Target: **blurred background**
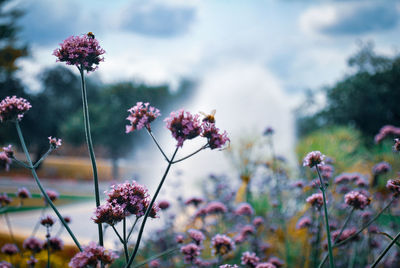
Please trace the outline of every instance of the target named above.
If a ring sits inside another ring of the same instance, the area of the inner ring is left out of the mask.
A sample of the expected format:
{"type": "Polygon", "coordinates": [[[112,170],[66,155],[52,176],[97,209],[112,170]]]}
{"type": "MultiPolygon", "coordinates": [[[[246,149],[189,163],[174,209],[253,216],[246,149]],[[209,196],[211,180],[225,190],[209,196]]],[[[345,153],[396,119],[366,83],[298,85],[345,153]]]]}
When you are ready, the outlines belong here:
{"type": "MultiPolygon", "coordinates": [[[[0,98],[15,95],[28,99],[33,107],[25,116],[21,125],[34,161],[48,150],[48,135],[63,138],[63,146],[49,157],[38,170],[46,186],[61,192],[61,210],[86,220],[73,223],[72,228],[89,240],[96,236],[90,217],[94,208],[91,168],[84,138],[79,72],[76,68],[58,63],[52,53],[66,37],[93,32],[106,52],[104,60],[97,71],[88,75],[89,105],[93,137],[103,191],[113,182],[134,179],[146,185],[152,193],[165,167],[163,159],[144,131],[125,135],[127,110],[139,101],[147,101],[161,110],[162,117],[155,122],[153,130],[168,155],[174,151],[175,142],[162,121],[172,111],[184,108],[194,113],[216,109],[216,126],[227,131],[231,139],[231,148],[222,152],[204,151],[174,168],[162,194],[163,198],[187,197],[199,191],[199,182],[211,172],[243,175],[235,153],[262,140],[264,129],[269,126],[275,130],[274,146],[277,154],[286,158],[295,177],[303,176],[296,168],[307,151],[318,149],[334,158],[343,158],[337,171],[345,171],[356,162],[358,171],[365,171],[376,160],[392,160],[387,150],[374,147],[373,136],[386,124],[399,125],[400,113],[400,60],[399,55],[400,5],[398,1],[305,1],[287,0],[241,1],[154,0],[146,1],[61,1],[40,0],[32,1],[0,0],[0,98]]],[[[28,171],[13,165],[10,172],[0,172],[1,192],[15,192],[18,186],[28,187],[33,193],[38,193],[28,171]]],[[[26,234],[41,210],[14,214],[20,232],[26,234]]],[[[19,149],[15,128],[2,124],[0,128],[0,146],[12,145],[19,149]]],[[[181,157],[202,145],[194,141],[185,144],[181,157]]],[[[259,147],[256,151],[257,161],[266,162],[270,156],[259,147]]]]}

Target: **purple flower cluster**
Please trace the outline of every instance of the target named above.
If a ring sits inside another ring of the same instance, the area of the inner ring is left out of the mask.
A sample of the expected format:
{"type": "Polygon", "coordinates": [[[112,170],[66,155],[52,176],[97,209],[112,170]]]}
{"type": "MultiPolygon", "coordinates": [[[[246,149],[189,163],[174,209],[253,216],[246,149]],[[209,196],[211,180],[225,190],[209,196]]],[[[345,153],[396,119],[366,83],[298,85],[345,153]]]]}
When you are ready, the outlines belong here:
{"type": "Polygon", "coordinates": [[[123,208],[119,204],[111,205],[110,203],[106,203],[96,208],[95,214],[93,218],[92,218],[95,223],[106,223],[110,225],[114,225],[119,222],[123,220],[125,217],[125,213],[123,208]]]}
{"type": "Polygon", "coordinates": [[[394,140],[394,144],[392,148],[394,152],[400,152],[400,140],[399,138],[395,138],[394,140]]]}
{"type": "Polygon", "coordinates": [[[241,259],[241,264],[252,268],[256,267],[260,260],[256,255],[256,253],[247,251],[243,253],[241,259]]]}
{"type": "Polygon", "coordinates": [[[387,189],[388,189],[393,192],[396,196],[399,196],[400,194],[400,179],[391,179],[390,181],[389,179],[386,185],[387,189]]]}
{"type": "Polygon", "coordinates": [[[381,175],[387,173],[391,170],[391,167],[389,163],[385,162],[380,162],[373,167],[372,172],[375,176],[381,175]]]}
{"type": "Polygon", "coordinates": [[[12,145],[8,145],[7,147],[3,147],[3,150],[7,157],[9,158],[13,158],[14,156],[14,152],[12,148],[12,145]]]}
{"type": "Polygon", "coordinates": [[[265,263],[261,263],[257,264],[256,268],[277,268],[275,265],[269,262],[263,262],[265,263]]]}
{"type": "Polygon", "coordinates": [[[8,96],[0,102],[0,121],[3,122],[11,121],[20,120],[23,118],[25,112],[26,112],[32,107],[30,103],[25,99],[23,98],[18,98],[15,96],[10,97],[8,96]]]}
{"type": "Polygon", "coordinates": [[[296,229],[298,229],[307,228],[311,226],[311,219],[308,217],[303,217],[300,219],[299,220],[296,225],[296,229]]]}
{"type": "Polygon", "coordinates": [[[239,267],[235,264],[233,265],[227,264],[223,264],[225,265],[220,265],[219,268],[237,268],[239,267]]]}
{"type": "Polygon", "coordinates": [[[101,246],[98,246],[95,242],[91,242],[88,246],[85,247],[83,251],[76,254],[70,261],[69,266],[73,268],[82,268],[90,266],[91,267],[97,267],[101,261],[104,265],[111,264],[117,256],[117,255],[101,246]]]}
{"type": "Polygon", "coordinates": [[[235,249],[235,244],[232,240],[232,239],[225,235],[217,234],[212,238],[211,243],[213,250],[213,254],[216,255],[222,255],[220,256],[227,254],[233,250],[235,249]]]}
{"type": "Polygon", "coordinates": [[[221,202],[217,201],[213,201],[209,203],[208,203],[206,207],[205,208],[205,212],[207,215],[210,214],[222,214],[227,212],[227,207],[221,202]]]}
{"type": "MultiPolygon", "coordinates": [[[[47,188],[46,193],[52,202],[56,201],[59,197],[59,193],[57,191],[48,189],[47,188]]],[[[45,201],[46,203],[46,200],[45,201]]]]}
{"type": "MultiPolygon", "coordinates": [[[[338,237],[340,233],[340,230],[339,230],[332,232],[332,239],[338,243],[347,239],[355,234],[356,234],[357,230],[358,229],[354,228],[355,227],[343,230],[342,234],[338,237]]],[[[358,239],[358,236],[356,236],[355,235],[354,240],[358,239]]]]}
{"type": "Polygon", "coordinates": [[[1,252],[4,254],[12,256],[13,255],[19,252],[19,251],[18,247],[14,244],[3,244],[5,245],[1,248],[1,252]]]}
{"type": "Polygon", "coordinates": [[[399,136],[400,134],[400,128],[390,125],[386,125],[382,127],[379,132],[375,137],[374,139],[376,144],[378,144],[388,136],[390,135],[393,136],[399,136]]]}
{"type": "Polygon", "coordinates": [[[49,215],[46,216],[42,218],[41,217],[40,224],[46,227],[51,227],[55,222],[54,218],[49,215]]]}
{"type": "Polygon", "coordinates": [[[239,204],[235,211],[235,214],[242,216],[249,216],[253,215],[254,211],[251,205],[247,203],[243,203],[239,204]]]}
{"type": "Polygon", "coordinates": [[[12,268],[13,266],[8,262],[4,261],[0,261],[0,268],[12,268]]]}
{"type": "Polygon", "coordinates": [[[306,202],[310,204],[312,206],[318,209],[320,209],[323,205],[323,197],[322,193],[316,193],[314,194],[313,194],[306,199],[306,202]]]}
{"type": "Polygon", "coordinates": [[[17,196],[21,199],[23,199],[30,198],[31,196],[31,194],[27,188],[23,187],[19,188],[18,188],[17,192],[17,196]]]}
{"type": "Polygon", "coordinates": [[[23,243],[23,247],[24,249],[32,251],[33,253],[37,253],[41,251],[42,250],[44,245],[43,241],[40,240],[34,237],[30,237],[30,238],[25,239],[23,243]]]}
{"type": "Polygon", "coordinates": [[[321,154],[321,152],[319,151],[313,151],[309,153],[308,153],[304,159],[303,162],[303,166],[307,166],[311,168],[315,166],[319,166],[318,167],[325,164],[324,161],[325,155],[321,154]]]}
{"type": "Polygon", "coordinates": [[[50,146],[51,146],[51,148],[55,149],[59,148],[62,144],[62,140],[61,139],[57,139],[56,137],[49,136],[51,137],[48,137],[50,146]]]}
{"type": "Polygon", "coordinates": [[[57,61],[62,62],[66,62],[67,65],[74,65],[83,70],[85,70],[88,72],[95,71],[98,67],[99,63],[105,59],[101,57],[105,52],[100,46],[97,40],[93,38],[88,35],[82,35],[80,36],[71,36],[66,39],[60,44],[60,48],[54,50],[53,55],[57,56],[57,61]]]}
{"type": "Polygon", "coordinates": [[[210,149],[214,149],[221,148],[228,142],[231,140],[227,137],[227,132],[225,131],[221,134],[218,128],[217,129],[214,123],[204,122],[203,123],[203,131],[200,136],[207,138],[210,149]]]}
{"type": "Polygon", "coordinates": [[[164,200],[162,202],[161,200],[158,204],[158,207],[162,210],[166,210],[170,207],[170,203],[168,201],[164,200]]]}
{"type": "Polygon", "coordinates": [[[191,243],[181,247],[180,251],[184,256],[184,261],[187,263],[194,263],[198,256],[200,255],[201,247],[195,244],[196,243],[191,243]]]}
{"type": "Polygon", "coordinates": [[[12,162],[12,161],[7,155],[5,152],[0,152],[0,169],[5,169],[3,170],[9,171],[9,167],[12,162]]]}
{"type": "Polygon", "coordinates": [[[48,243],[50,247],[53,251],[60,251],[64,248],[64,244],[62,240],[60,238],[56,237],[51,237],[53,238],[50,238],[48,243]]]}
{"type": "Polygon", "coordinates": [[[363,210],[364,208],[370,204],[370,198],[358,191],[351,191],[344,196],[345,203],[350,206],[354,207],[355,209],[359,209],[363,210]]]}
{"type": "Polygon", "coordinates": [[[3,207],[9,205],[11,203],[12,199],[8,197],[9,196],[5,193],[1,194],[0,195],[0,207],[3,207]]]}
{"type": "Polygon", "coordinates": [[[126,126],[126,133],[132,132],[135,130],[139,130],[145,127],[150,130],[150,123],[154,121],[156,118],[160,116],[160,111],[157,109],[151,106],[149,106],[149,103],[137,102],[136,105],[129,109],[128,111],[130,114],[127,118],[127,120],[129,120],[131,124],[126,126]]]}
{"type": "Polygon", "coordinates": [[[203,242],[205,238],[204,234],[200,231],[195,229],[190,229],[189,228],[188,233],[190,237],[195,243],[195,244],[199,245],[203,242]]]}
{"type": "Polygon", "coordinates": [[[200,204],[204,202],[204,199],[197,197],[193,197],[185,201],[185,205],[190,205],[192,204],[197,207],[200,204]]]}

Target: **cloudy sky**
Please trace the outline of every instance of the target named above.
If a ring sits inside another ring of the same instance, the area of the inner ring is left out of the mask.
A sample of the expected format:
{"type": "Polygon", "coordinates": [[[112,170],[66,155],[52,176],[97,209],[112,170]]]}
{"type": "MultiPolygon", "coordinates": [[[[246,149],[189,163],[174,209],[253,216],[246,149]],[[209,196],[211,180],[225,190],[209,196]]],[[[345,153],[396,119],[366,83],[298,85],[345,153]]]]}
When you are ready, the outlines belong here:
{"type": "Polygon", "coordinates": [[[105,83],[131,79],[151,84],[168,83],[176,87],[182,78],[195,79],[199,85],[199,90],[188,105],[193,111],[217,109],[218,124],[235,135],[241,135],[245,130],[260,132],[267,125],[272,125],[279,135],[278,148],[284,151],[290,150],[294,142],[293,119],[291,112],[307,88],[318,88],[335,82],[349,72],[345,60],[356,51],[358,41],[374,41],[377,52],[393,55],[398,48],[400,37],[400,4],[395,1],[344,1],[248,0],[173,0],[123,1],[36,0],[32,1],[20,1],[18,5],[28,11],[20,23],[24,30],[22,35],[31,45],[32,57],[21,62],[22,70],[20,74],[29,87],[35,88],[35,77],[43,67],[57,65],[52,52],[67,36],[82,34],[93,31],[106,51],[105,62],[101,64],[97,74],[105,83]]]}

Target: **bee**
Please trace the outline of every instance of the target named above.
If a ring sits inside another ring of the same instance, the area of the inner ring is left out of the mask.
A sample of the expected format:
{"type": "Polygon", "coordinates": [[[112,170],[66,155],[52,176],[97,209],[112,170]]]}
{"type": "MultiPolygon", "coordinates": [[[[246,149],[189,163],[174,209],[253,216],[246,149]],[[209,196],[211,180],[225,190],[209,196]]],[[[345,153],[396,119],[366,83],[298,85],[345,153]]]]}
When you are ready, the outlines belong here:
{"type": "Polygon", "coordinates": [[[215,123],[215,117],[214,117],[216,113],[216,111],[217,110],[213,109],[210,114],[207,114],[203,112],[198,112],[204,116],[203,121],[206,121],[211,123],[215,123]]]}
{"type": "Polygon", "coordinates": [[[94,39],[95,37],[95,36],[92,32],[88,32],[87,35],[89,38],[94,39]]]}

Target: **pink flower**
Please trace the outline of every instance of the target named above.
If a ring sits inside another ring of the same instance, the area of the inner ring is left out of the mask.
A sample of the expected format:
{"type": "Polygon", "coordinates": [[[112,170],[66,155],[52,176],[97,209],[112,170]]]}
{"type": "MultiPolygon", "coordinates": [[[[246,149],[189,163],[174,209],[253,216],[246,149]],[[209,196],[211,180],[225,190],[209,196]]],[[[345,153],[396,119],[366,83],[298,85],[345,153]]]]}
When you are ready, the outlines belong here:
{"type": "Polygon", "coordinates": [[[97,40],[87,35],[83,35],[79,36],[71,36],[64,40],[64,42],[60,44],[61,47],[53,51],[53,55],[57,56],[57,61],[62,62],[66,62],[67,65],[75,65],[80,69],[85,70],[88,72],[95,71],[98,67],[99,63],[105,59],[101,57],[105,52],[100,46],[97,40]]]}
{"type": "Polygon", "coordinates": [[[158,204],[158,206],[161,210],[165,210],[169,208],[170,207],[170,203],[168,201],[164,200],[162,202],[161,200],[158,204]]]}
{"type": "Polygon", "coordinates": [[[235,211],[235,214],[242,216],[251,216],[254,212],[254,211],[250,204],[246,203],[243,203],[239,204],[235,211]]]}
{"type": "Polygon", "coordinates": [[[32,256],[25,262],[31,267],[34,267],[35,265],[38,261],[37,259],[32,256]]]}
{"type": "Polygon", "coordinates": [[[183,243],[184,239],[183,235],[176,235],[175,239],[176,243],[180,244],[183,243]]]}
{"type": "Polygon", "coordinates": [[[20,120],[23,118],[25,112],[26,112],[32,107],[30,103],[25,99],[23,98],[17,98],[16,96],[12,96],[11,98],[8,96],[0,102],[0,121],[3,122],[11,121],[20,120]]]}
{"type": "Polygon", "coordinates": [[[360,192],[356,191],[351,191],[344,196],[345,202],[346,204],[355,208],[355,209],[359,209],[363,210],[365,207],[369,205],[371,200],[365,195],[360,192]]]}
{"type": "Polygon", "coordinates": [[[274,129],[272,127],[268,127],[264,130],[263,135],[265,136],[269,136],[274,134],[274,129]]]}
{"type": "Polygon", "coordinates": [[[5,261],[0,261],[0,268],[12,268],[13,266],[9,263],[5,261]]]}
{"type": "Polygon", "coordinates": [[[93,267],[98,267],[100,260],[104,265],[111,264],[117,257],[117,255],[101,246],[98,246],[95,242],[91,242],[88,246],[86,246],[82,252],[78,252],[71,260],[69,266],[73,268],[83,268],[88,266],[93,267]]]}
{"type": "Polygon", "coordinates": [[[56,149],[60,147],[62,144],[62,140],[60,139],[58,139],[54,137],[54,139],[51,135],[49,138],[48,136],[49,142],[49,143],[52,149],[56,149]]]}
{"type": "Polygon", "coordinates": [[[188,232],[189,235],[192,240],[198,245],[200,245],[205,238],[204,234],[201,231],[193,229],[189,229],[188,232]]]}
{"type": "Polygon", "coordinates": [[[393,192],[396,196],[400,195],[400,179],[391,179],[390,181],[389,179],[386,185],[386,188],[393,192]]]}
{"type": "Polygon", "coordinates": [[[68,224],[72,222],[70,221],[72,221],[70,216],[65,216],[63,217],[64,221],[68,224]]]}
{"type": "Polygon", "coordinates": [[[377,135],[376,135],[374,139],[376,144],[378,144],[384,139],[388,136],[390,135],[395,136],[399,136],[400,134],[400,128],[390,125],[386,125],[382,127],[377,135]]]}
{"type": "Polygon", "coordinates": [[[1,194],[0,195],[0,207],[3,207],[9,205],[11,203],[12,199],[8,197],[9,196],[5,193],[1,194]]]}
{"type": "Polygon", "coordinates": [[[149,267],[154,268],[161,267],[160,261],[158,260],[153,260],[149,263],[149,267]]]}
{"type": "MultiPolygon", "coordinates": [[[[341,230],[339,230],[332,232],[332,238],[334,242],[335,240],[337,244],[338,243],[345,240],[354,235],[357,231],[357,229],[353,227],[354,228],[345,229],[342,234],[338,238],[340,231],[341,230]]],[[[358,239],[358,236],[357,236],[352,239],[354,240],[358,239]]]]}
{"type": "Polygon", "coordinates": [[[394,152],[400,152],[400,140],[399,138],[395,138],[397,139],[394,139],[394,143],[393,148],[392,146],[394,152]]]}
{"type": "Polygon", "coordinates": [[[243,265],[247,265],[249,267],[256,267],[256,266],[260,260],[256,255],[256,253],[247,251],[243,253],[241,259],[241,264],[243,265]]]}
{"type": "Polygon", "coordinates": [[[46,227],[51,227],[55,222],[54,218],[49,215],[48,215],[44,217],[40,220],[40,224],[46,227]]]}
{"type": "Polygon", "coordinates": [[[160,116],[160,111],[157,109],[151,106],[149,106],[149,103],[137,102],[138,103],[127,111],[131,113],[130,114],[127,118],[127,120],[129,120],[131,124],[126,126],[126,133],[132,132],[135,130],[139,130],[145,127],[150,130],[150,123],[160,116]]]}
{"type": "Polygon", "coordinates": [[[296,229],[298,229],[307,228],[311,226],[311,219],[308,217],[303,217],[297,222],[296,229]]]}
{"type": "Polygon", "coordinates": [[[319,166],[321,174],[321,175],[324,179],[328,179],[332,178],[332,177],[334,170],[333,166],[331,165],[325,165],[327,164],[319,166]]]}
{"type": "Polygon", "coordinates": [[[92,218],[95,223],[106,223],[110,225],[114,225],[119,222],[123,220],[125,217],[125,213],[121,206],[118,204],[114,204],[114,206],[109,203],[106,203],[96,208],[95,214],[94,218],[92,218]]]}
{"type": "Polygon", "coordinates": [[[284,262],[278,258],[276,257],[272,257],[267,261],[272,264],[276,267],[278,267],[278,268],[283,266],[284,264],[284,262]]]}
{"type": "Polygon", "coordinates": [[[32,197],[31,196],[31,194],[27,188],[23,187],[19,188],[18,187],[17,195],[20,199],[24,199],[32,197]]]}
{"type": "Polygon", "coordinates": [[[54,251],[60,251],[64,248],[64,244],[63,242],[60,238],[56,237],[53,237],[49,239],[49,244],[50,248],[54,251]]]}
{"type": "Polygon", "coordinates": [[[185,201],[185,205],[189,205],[192,204],[197,207],[200,204],[204,202],[204,199],[197,197],[193,197],[185,201]]]}
{"type": "Polygon", "coordinates": [[[205,207],[206,213],[207,214],[211,214],[226,213],[227,211],[227,210],[226,206],[222,203],[218,201],[212,201],[205,207]]]}
{"type": "Polygon", "coordinates": [[[9,158],[13,158],[14,156],[14,152],[12,148],[12,145],[8,145],[7,147],[3,147],[3,150],[7,157],[9,158]]]}
{"type": "Polygon", "coordinates": [[[253,222],[252,222],[255,227],[258,227],[262,225],[263,223],[264,225],[264,220],[261,216],[257,216],[259,217],[254,218],[253,222]]]}
{"type": "MultiPolygon", "coordinates": [[[[59,193],[57,191],[48,189],[47,191],[46,189],[46,193],[51,201],[53,202],[56,201],[59,197],[59,193]]],[[[46,200],[45,201],[46,203],[46,200]]]]}
{"type": "Polygon", "coordinates": [[[313,206],[314,207],[318,209],[320,209],[323,205],[323,195],[320,193],[315,193],[317,194],[313,194],[306,199],[306,202],[313,206]]]}
{"type": "Polygon", "coordinates": [[[12,162],[12,161],[7,155],[5,152],[0,152],[0,169],[5,169],[3,170],[9,171],[9,167],[12,162]]]}
{"type": "Polygon", "coordinates": [[[211,243],[213,250],[213,254],[216,255],[223,255],[227,254],[231,251],[234,250],[235,246],[234,241],[233,243],[232,239],[225,235],[217,234],[212,238],[211,243]]]}
{"type": "Polygon", "coordinates": [[[184,255],[184,259],[185,263],[193,263],[197,258],[200,254],[201,247],[193,243],[191,243],[181,247],[180,252],[184,255]]]}
{"type": "Polygon", "coordinates": [[[201,136],[207,138],[209,148],[212,149],[222,148],[226,143],[230,141],[230,140],[227,136],[227,132],[225,131],[222,133],[220,133],[218,128],[216,128],[214,123],[204,122],[203,122],[202,126],[203,128],[203,132],[202,130],[201,136]]]}
{"type": "Polygon", "coordinates": [[[233,265],[227,264],[223,264],[225,265],[220,265],[219,268],[237,268],[239,267],[235,264],[233,265]]]}
{"type": "Polygon", "coordinates": [[[303,166],[307,166],[311,168],[315,166],[319,166],[318,167],[325,164],[324,161],[325,155],[322,155],[320,151],[313,151],[309,153],[308,153],[304,159],[303,162],[303,166]]]}
{"type": "Polygon", "coordinates": [[[24,249],[32,251],[33,253],[37,253],[41,251],[43,248],[44,242],[36,238],[32,237],[25,239],[23,243],[23,247],[24,249]]]}
{"type": "Polygon", "coordinates": [[[194,115],[181,109],[176,112],[171,112],[170,116],[164,120],[166,123],[166,127],[170,130],[172,135],[177,141],[177,147],[182,147],[185,140],[189,140],[198,137],[201,133],[202,129],[200,120],[198,115],[194,115]]]}
{"type": "Polygon", "coordinates": [[[265,262],[257,264],[256,268],[277,268],[276,266],[269,262],[265,262]]]}
{"type": "Polygon", "coordinates": [[[389,163],[385,162],[380,162],[373,167],[372,171],[375,176],[381,175],[387,173],[391,170],[391,167],[389,163]]]}
{"type": "Polygon", "coordinates": [[[13,255],[19,252],[19,251],[18,247],[14,244],[3,244],[5,245],[1,248],[1,252],[4,254],[12,256],[13,255]]]}

